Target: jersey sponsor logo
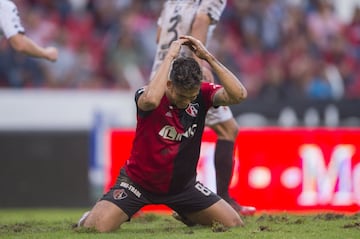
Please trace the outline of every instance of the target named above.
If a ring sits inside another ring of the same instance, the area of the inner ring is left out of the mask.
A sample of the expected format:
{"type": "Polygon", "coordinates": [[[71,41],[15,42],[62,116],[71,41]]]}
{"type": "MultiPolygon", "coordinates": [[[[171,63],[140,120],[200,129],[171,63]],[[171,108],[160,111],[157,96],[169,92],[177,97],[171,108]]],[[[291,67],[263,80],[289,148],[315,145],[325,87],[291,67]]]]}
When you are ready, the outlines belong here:
{"type": "Polygon", "coordinates": [[[127,197],[128,196],[124,189],[117,189],[115,190],[114,190],[113,194],[113,198],[116,200],[121,200],[127,197]]]}
{"type": "Polygon", "coordinates": [[[130,183],[122,182],[121,181],[120,186],[126,188],[133,193],[136,197],[140,198],[141,196],[141,194],[139,190],[134,187],[135,186],[128,184],[130,183]]]}
{"type": "Polygon", "coordinates": [[[187,107],[185,111],[186,111],[186,113],[192,117],[196,117],[198,113],[199,105],[197,102],[196,104],[190,103],[188,107],[187,107]]]}
{"type": "Polygon", "coordinates": [[[180,141],[184,138],[182,137],[188,138],[193,137],[196,131],[197,125],[198,124],[193,124],[192,126],[187,129],[184,133],[179,133],[177,132],[175,127],[168,125],[165,126],[160,130],[159,135],[163,137],[165,139],[173,141],[180,141]]]}

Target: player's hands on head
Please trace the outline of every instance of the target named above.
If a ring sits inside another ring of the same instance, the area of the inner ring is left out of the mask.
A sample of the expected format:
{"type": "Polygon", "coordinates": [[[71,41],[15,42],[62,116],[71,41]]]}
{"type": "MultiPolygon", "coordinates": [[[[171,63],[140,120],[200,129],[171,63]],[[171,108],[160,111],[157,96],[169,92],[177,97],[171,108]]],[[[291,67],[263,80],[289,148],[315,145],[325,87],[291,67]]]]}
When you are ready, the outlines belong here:
{"type": "Polygon", "coordinates": [[[179,54],[181,47],[184,43],[188,41],[187,39],[180,39],[173,41],[170,46],[168,53],[169,56],[173,58],[176,58],[179,54]]]}
{"type": "Polygon", "coordinates": [[[180,36],[179,40],[180,39],[184,39],[188,40],[183,43],[183,44],[189,47],[192,52],[198,57],[201,59],[206,60],[207,60],[210,55],[211,55],[201,41],[191,36],[180,36]]]}

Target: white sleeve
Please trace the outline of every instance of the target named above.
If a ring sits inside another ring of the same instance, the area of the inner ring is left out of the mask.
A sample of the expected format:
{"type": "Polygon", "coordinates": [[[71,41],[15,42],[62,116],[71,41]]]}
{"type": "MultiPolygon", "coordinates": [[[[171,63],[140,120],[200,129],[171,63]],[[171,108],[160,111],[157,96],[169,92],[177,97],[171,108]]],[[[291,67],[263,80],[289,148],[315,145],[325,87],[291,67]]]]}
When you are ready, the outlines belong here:
{"type": "Polygon", "coordinates": [[[165,3],[163,7],[157,20],[157,25],[158,27],[162,27],[163,25],[163,18],[165,17],[163,17],[165,10],[164,6],[165,6],[165,3]]]}
{"type": "Polygon", "coordinates": [[[198,11],[198,13],[202,13],[206,14],[210,17],[211,21],[211,24],[215,24],[219,21],[222,14],[225,8],[227,0],[204,0],[202,1],[201,2],[198,11]]]}
{"type": "Polygon", "coordinates": [[[21,22],[16,5],[12,2],[7,0],[3,0],[1,1],[0,2],[0,26],[6,38],[10,38],[12,36],[17,34],[18,33],[24,33],[24,29],[21,23],[21,22]]]}

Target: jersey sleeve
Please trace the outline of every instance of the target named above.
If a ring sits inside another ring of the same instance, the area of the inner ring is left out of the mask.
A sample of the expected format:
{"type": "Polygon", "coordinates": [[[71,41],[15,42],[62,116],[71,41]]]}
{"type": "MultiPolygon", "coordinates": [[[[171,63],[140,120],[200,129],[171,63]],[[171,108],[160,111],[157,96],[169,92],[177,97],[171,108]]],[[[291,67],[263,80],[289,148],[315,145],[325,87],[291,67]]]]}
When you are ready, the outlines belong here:
{"type": "Polygon", "coordinates": [[[24,33],[25,31],[23,26],[22,26],[18,11],[16,6],[13,2],[9,1],[5,0],[7,1],[1,1],[0,6],[0,26],[6,38],[9,38],[19,33],[24,33]]]}
{"type": "Polygon", "coordinates": [[[222,14],[225,8],[226,4],[226,0],[204,0],[202,1],[201,2],[198,11],[198,13],[202,13],[206,14],[210,17],[211,21],[211,24],[215,24],[219,21],[222,14]]]}
{"type": "Polygon", "coordinates": [[[135,92],[135,102],[137,103],[140,96],[145,90],[145,87],[143,87],[139,89],[135,92]]]}
{"type": "Polygon", "coordinates": [[[144,117],[151,113],[153,111],[145,111],[141,110],[138,106],[138,102],[139,98],[144,92],[145,91],[145,87],[143,87],[139,89],[135,92],[135,100],[137,112],[137,115],[140,117],[144,117]]]}
{"type": "Polygon", "coordinates": [[[219,89],[224,88],[220,85],[208,82],[202,82],[201,88],[202,94],[203,94],[206,106],[209,108],[212,106],[217,107],[213,105],[213,99],[215,94],[219,89]]]}

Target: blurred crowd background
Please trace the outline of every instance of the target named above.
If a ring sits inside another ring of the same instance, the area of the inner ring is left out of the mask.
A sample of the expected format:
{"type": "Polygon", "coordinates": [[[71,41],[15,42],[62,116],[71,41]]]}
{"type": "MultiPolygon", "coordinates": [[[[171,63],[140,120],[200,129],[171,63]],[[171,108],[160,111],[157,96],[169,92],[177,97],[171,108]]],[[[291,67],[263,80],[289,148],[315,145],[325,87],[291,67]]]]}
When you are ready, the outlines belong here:
{"type": "MultiPolygon", "coordinates": [[[[248,90],[250,98],[277,101],[300,99],[331,100],[360,98],[360,4],[353,0],[228,0],[228,5],[215,31],[213,39],[208,43],[210,48],[219,59],[241,78],[248,90]]],[[[149,76],[156,47],[156,22],[161,10],[162,1],[158,0],[32,0],[13,0],[18,7],[23,24],[29,37],[43,46],[55,45],[60,51],[58,62],[53,63],[24,56],[13,51],[4,37],[0,39],[0,88],[87,89],[134,90],[145,84],[149,76]]]]}

